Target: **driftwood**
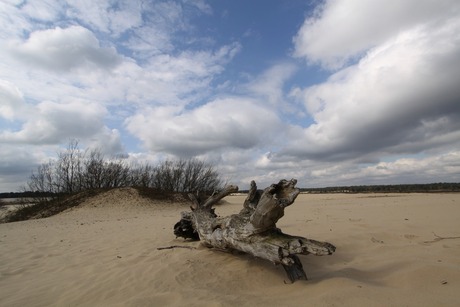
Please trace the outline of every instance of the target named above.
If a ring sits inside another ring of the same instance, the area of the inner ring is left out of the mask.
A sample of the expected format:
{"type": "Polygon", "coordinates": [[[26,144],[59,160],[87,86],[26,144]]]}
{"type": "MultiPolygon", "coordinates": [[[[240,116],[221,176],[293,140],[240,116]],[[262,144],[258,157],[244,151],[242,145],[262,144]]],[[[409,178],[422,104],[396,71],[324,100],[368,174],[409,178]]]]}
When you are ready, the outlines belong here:
{"type": "Polygon", "coordinates": [[[187,246],[171,245],[173,246],[159,247],[158,246],[157,250],[161,250],[172,249],[177,248],[192,249],[196,249],[195,247],[187,246]]]}
{"type": "Polygon", "coordinates": [[[189,195],[193,203],[191,212],[181,212],[181,219],[174,227],[174,234],[178,237],[194,240],[201,240],[206,246],[225,251],[238,250],[283,266],[291,282],[307,278],[297,254],[311,254],[319,256],[332,254],[336,248],[332,244],[313,240],[302,237],[285,234],[276,227],[276,222],[283,217],[285,208],[294,202],[300,191],[295,187],[297,180],[293,179],[289,181],[283,179],[277,184],[272,185],[264,190],[257,190],[256,184],[252,180],[250,190],[240,213],[224,217],[217,217],[212,206],[228,195],[238,191],[238,187],[230,185],[218,194],[214,195],[203,201],[198,200],[193,194],[189,195]]]}

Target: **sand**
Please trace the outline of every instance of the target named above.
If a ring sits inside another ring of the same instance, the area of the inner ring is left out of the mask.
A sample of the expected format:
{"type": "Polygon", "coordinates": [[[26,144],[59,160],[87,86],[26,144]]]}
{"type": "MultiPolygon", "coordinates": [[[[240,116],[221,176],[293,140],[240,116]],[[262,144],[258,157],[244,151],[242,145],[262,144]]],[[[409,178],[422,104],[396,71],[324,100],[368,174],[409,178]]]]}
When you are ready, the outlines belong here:
{"type": "MultiPolygon", "coordinates": [[[[310,280],[289,284],[283,268],[250,256],[225,253],[202,247],[199,242],[188,243],[174,237],[172,229],[186,205],[157,202],[141,198],[134,189],[121,189],[107,192],[89,200],[82,205],[50,218],[5,224],[0,224],[0,306],[262,306],[458,306],[460,302],[460,194],[301,194],[277,225],[287,233],[330,242],[337,246],[337,252],[329,257],[299,256],[310,280]],[[197,249],[180,248],[157,250],[171,245],[190,246],[197,249]]],[[[228,196],[226,204],[216,208],[219,215],[238,213],[245,196],[228,196]]]]}

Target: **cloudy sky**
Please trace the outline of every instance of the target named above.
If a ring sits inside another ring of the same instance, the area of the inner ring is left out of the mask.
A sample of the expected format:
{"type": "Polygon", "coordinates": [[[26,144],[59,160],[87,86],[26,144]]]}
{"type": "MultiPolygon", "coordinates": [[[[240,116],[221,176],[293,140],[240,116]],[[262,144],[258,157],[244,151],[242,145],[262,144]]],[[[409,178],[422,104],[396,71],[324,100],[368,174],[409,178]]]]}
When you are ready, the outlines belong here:
{"type": "Polygon", "coordinates": [[[1,0],[0,5],[0,191],[17,191],[38,165],[47,161],[71,139],[78,139],[83,148],[101,147],[107,156],[124,153],[129,160],[156,163],[165,159],[195,157],[215,164],[226,179],[245,189],[252,178],[262,187],[283,178],[298,178],[300,187],[318,187],[336,185],[460,182],[460,0],[328,0],[324,1],[276,0],[161,0],[1,0]]]}

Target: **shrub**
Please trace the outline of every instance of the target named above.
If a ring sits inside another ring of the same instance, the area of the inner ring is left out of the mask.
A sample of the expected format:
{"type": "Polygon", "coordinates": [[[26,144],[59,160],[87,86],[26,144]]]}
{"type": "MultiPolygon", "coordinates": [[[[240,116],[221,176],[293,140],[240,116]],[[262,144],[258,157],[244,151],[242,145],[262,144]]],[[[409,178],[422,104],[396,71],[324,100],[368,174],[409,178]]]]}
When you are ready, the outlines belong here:
{"type": "Polygon", "coordinates": [[[65,150],[58,153],[57,158],[41,165],[32,174],[27,184],[29,190],[57,194],[72,194],[87,190],[134,186],[135,187],[151,187],[160,191],[177,192],[210,192],[220,189],[222,184],[219,174],[213,165],[196,159],[182,159],[174,161],[170,160],[165,161],[156,166],[148,164],[129,164],[123,156],[119,156],[107,159],[99,149],[87,150],[80,149],[77,140],[71,140],[65,150]]]}

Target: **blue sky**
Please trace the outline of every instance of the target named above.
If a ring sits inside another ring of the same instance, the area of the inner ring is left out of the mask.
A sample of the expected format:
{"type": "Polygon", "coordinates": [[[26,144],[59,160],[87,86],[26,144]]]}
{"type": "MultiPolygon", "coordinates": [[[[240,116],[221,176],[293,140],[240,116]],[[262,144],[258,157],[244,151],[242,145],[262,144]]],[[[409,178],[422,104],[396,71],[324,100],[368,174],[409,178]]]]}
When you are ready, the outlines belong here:
{"type": "Polygon", "coordinates": [[[83,148],[101,148],[107,157],[123,153],[129,163],[148,162],[154,164],[166,159],[195,157],[215,164],[228,181],[246,189],[252,178],[262,187],[283,178],[297,178],[301,187],[340,185],[448,182],[460,182],[460,2],[453,0],[370,1],[366,0],[304,1],[297,0],[217,1],[117,1],[7,0],[0,3],[0,191],[14,191],[23,185],[36,167],[52,158],[71,139],[78,139],[83,148]]]}

